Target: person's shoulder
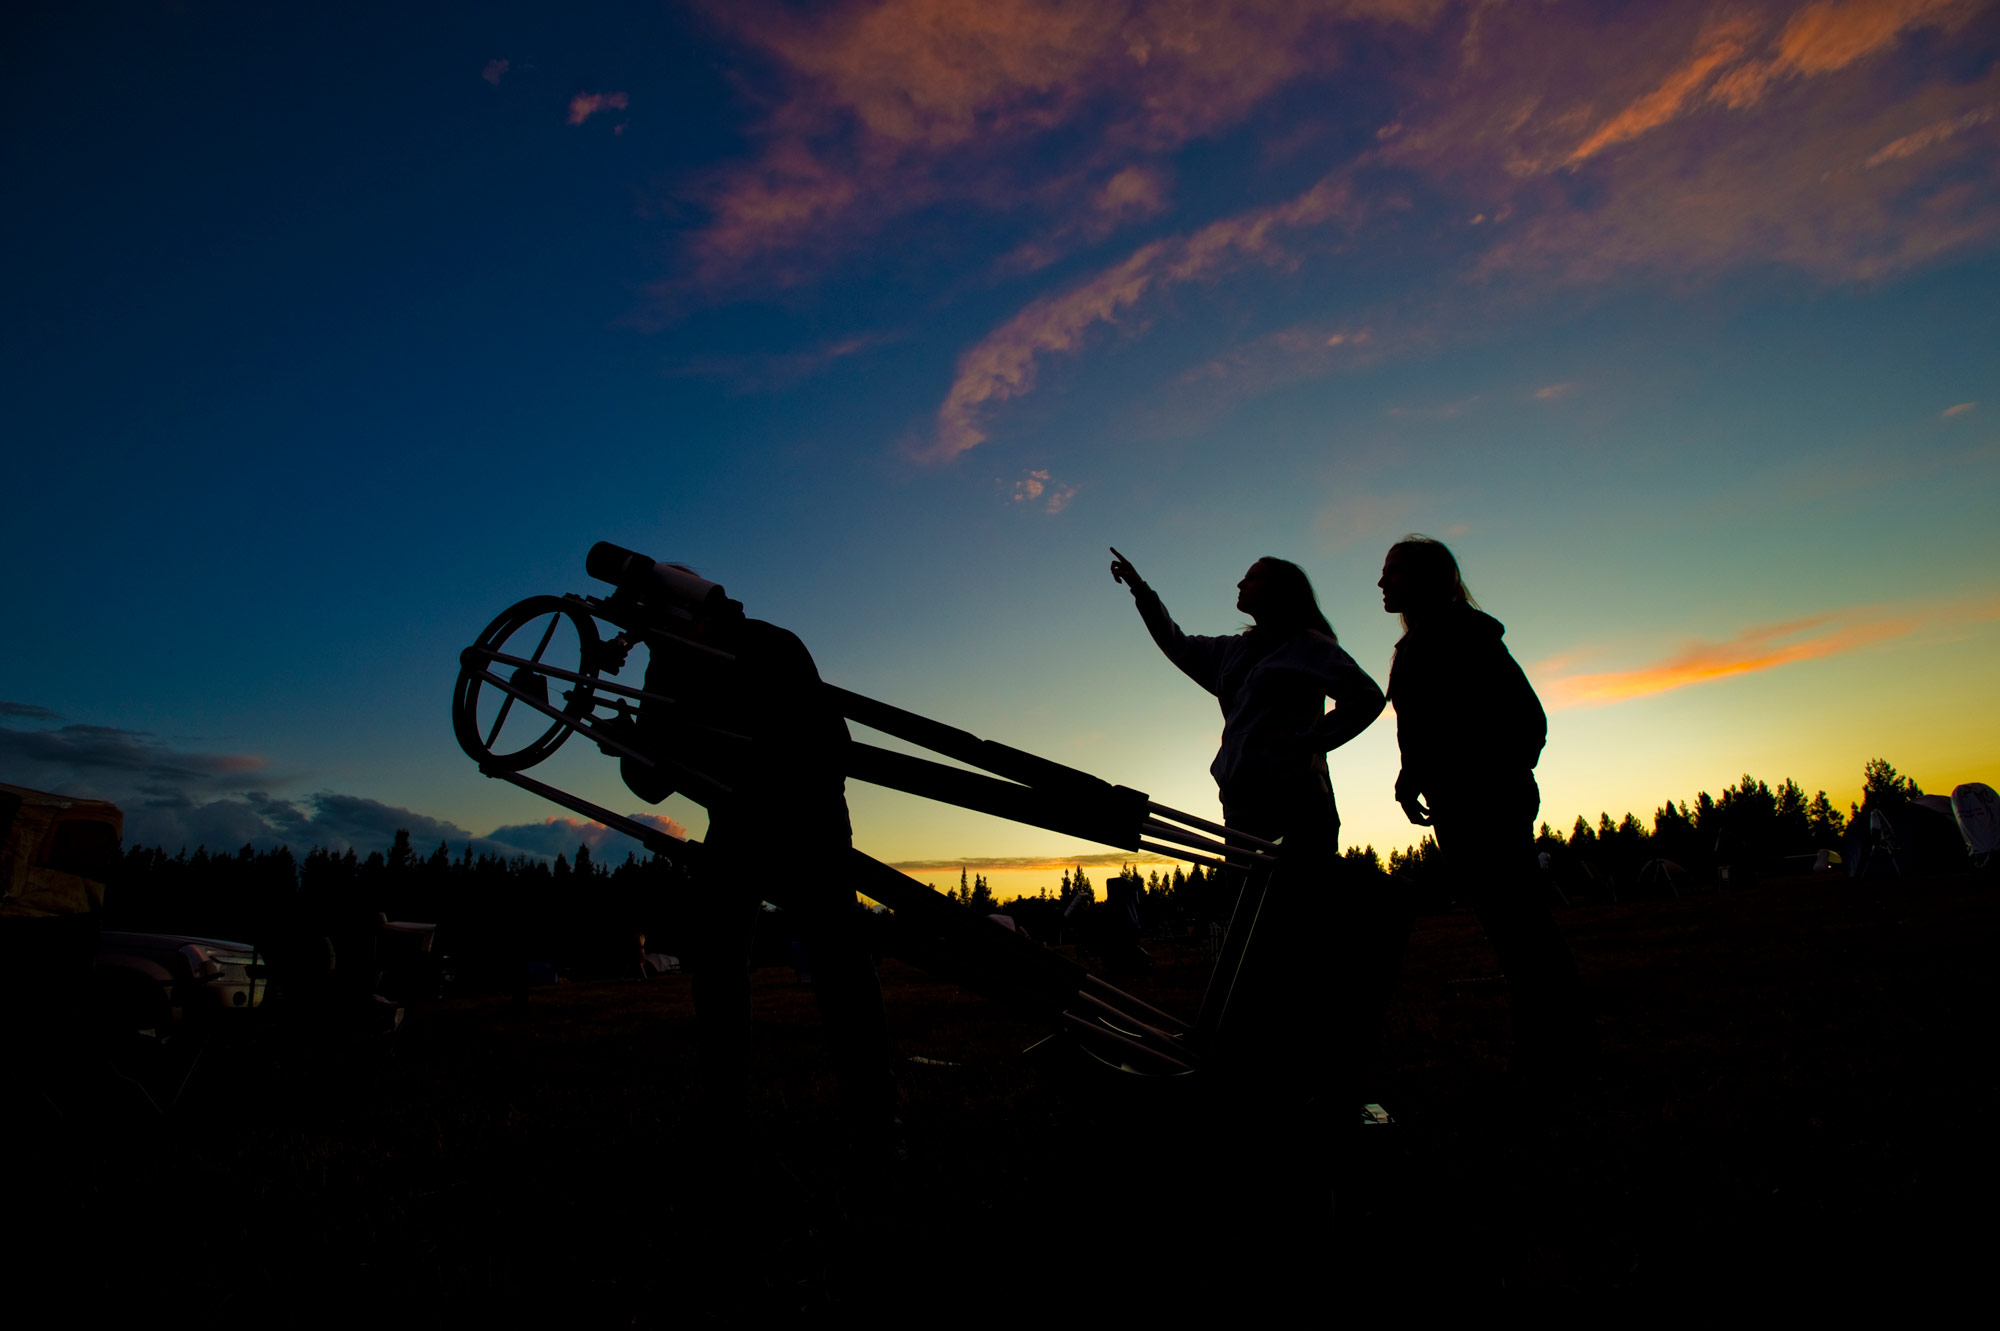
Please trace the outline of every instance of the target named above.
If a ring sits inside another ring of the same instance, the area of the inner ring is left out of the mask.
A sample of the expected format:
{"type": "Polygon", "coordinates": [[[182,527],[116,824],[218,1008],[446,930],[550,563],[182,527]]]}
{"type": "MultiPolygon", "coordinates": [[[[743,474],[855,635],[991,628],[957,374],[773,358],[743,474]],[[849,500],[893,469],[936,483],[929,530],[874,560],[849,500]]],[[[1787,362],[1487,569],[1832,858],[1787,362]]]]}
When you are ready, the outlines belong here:
{"type": "Polygon", "coordinates": [[[1504,638],[1505,625],[1492,615],[1463,603],[1454,603],[1441,615],[1424,625],[1425,636],[1452,640],[1463,646],[1475,646],[1483,644],[1499,645],[1504,638]]]}

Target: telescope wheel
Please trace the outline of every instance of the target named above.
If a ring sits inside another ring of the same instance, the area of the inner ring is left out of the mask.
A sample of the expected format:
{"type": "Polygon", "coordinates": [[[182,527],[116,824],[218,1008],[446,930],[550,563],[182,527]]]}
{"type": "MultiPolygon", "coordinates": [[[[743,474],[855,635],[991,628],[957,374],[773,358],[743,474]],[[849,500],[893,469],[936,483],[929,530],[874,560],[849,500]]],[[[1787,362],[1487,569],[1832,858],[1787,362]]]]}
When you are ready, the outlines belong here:
{"type": "Polygon", "coordinates": [[[594,618],[581,602],[555,595],[525,599],[498,615],[461,656],[461,669],[454,692],[452,715],[454,733],[465,753],[482,766],[520,772],[547,759],[564,743],[579,722],[588,722],[597,699],[593,687],[598,672],[600,639],[594,618]],[[502,729],[509,722],[548,720],[548,726],[522,747],[509,750],[499,747],[502,729]],[[581,682],[535,670],[534,665],[553,667],[581,677],[581,682]],[[529,665],[494,660],[495,653],[534,663],[529,665]],[[551,684],[562,704],[551,702],[551,684]],[[525,701],[509,688],[529,696],[525,701]]]}

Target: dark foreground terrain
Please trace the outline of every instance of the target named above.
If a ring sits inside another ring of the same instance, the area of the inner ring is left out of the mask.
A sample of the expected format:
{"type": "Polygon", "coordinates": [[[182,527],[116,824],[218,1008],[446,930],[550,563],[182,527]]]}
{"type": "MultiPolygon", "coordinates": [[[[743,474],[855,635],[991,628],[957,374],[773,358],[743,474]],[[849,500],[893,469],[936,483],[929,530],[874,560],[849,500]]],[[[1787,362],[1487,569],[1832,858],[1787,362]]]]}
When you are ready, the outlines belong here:
{"type": "MultiPolygon", "coordinates": [[[[1571,909],[1561,914],[1598,1004],[1608,1063],[1602,1082],[1562,1093],[1511,1084],[1504,1075],[1505,994],[1475,921],[1463,913],[1420,919],[1391,1016],[1396,1125],[1369,1129],[1286,1105],[1232,1105],[1188,1084],[1129,1084],[1021,1052],[1041,1035],[996,1006],[892,962],[882,972],[904,1084],[909,1159],[884,1175],[845,1164],[810,993],[785,969],[758,972],[757,1147],[726,1160],[691,1131],[692,1016],[686,978],[542,987],[522,1018],[504,997],[464,997],[416,1008],[389,1044],[212,1043],[169,1117],[117,1082],[60,1111],[24,1085],[9,1090],[9,1266],[14,1281],[83,1312],[150,1311],[176,1323],[290,1325],[338,1315],[390,1322],[646,1326],[853,1315],[896,1324],[1023,1316],[1057,1320],[1408,1316],[1438,1302],[1516,1298],[1619,1310],[1690,1298],[1710,1307],[1943,1307],[1979,1288],[1990,1259],[2000,1085],[1994,1055],[1996,884],[1967,878],[1910,883],[1787,882],[1727,895],[1571,909]],[[739,1179],[736,1205],[718,1204],[706,1179],[739,1179]]],[[[1207,975],[1201,960],[1155,948],[1162,966],[1135,991],[1191,1013],[1207,975]]]]}

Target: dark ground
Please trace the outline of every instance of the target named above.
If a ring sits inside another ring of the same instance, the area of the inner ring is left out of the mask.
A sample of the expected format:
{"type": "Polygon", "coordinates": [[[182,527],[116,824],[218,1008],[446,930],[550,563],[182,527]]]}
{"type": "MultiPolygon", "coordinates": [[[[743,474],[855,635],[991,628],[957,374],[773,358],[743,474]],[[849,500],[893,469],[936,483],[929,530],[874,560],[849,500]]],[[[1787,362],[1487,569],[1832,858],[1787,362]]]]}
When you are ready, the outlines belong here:
{"type": "MultiPolygon", "coordinates": [[[[1346,1115],[1210,1103],[1197,1086],[1089,1076],[1021,1051],[1042,1035],[991,1004],[891,961],[882,972],[896,1050],[901,1063],[910,1158],[884,1178],[845,1166],[810,992],[780,968],[757,973],[756,1150],[728,1161],[690,1132],[691,1012],[686,978],[542,987],[522,1020],[503,997],[463,997],[419,1007],[387,1046],[210,1045],[172,1116],[161,1117],[119,1082],[59,1112],[22,1084],[10,1089],[9,1269],[99,1311],[148,1309],[227,1325],[320,1322],[336,1312],[400,1322],[540,1321],[559,1326],[707,1324],[851,1314],[892,1323],[1015,1316],[1078,1320],[1399,1316],[1436,1302],[1509,1297],[1625,1311],[1664,1303],[1845,1308],[1889,1298],[1906,1314],[1978,1294],[1991,1256],[1996,1110],[1994,937],[2000,885],[1968,878],[1913,882],[1786,881],[1735,894],[1569,909],[1560,915],[1598,1005],[1608,1070],[1600,1083],[1562,1094],[1513,1085],[1504,1077],[1506,996],[1475,920],[1463,913],[1419,919],[1390,1019],[1397,1085],[1390,1128],[1351,1126],[1346,1115]],[[703,1200],[716,1173],[740,1180],[736,1209],[703,1200]]],[[[1160,968],[1133,991],[1191,1014],[1207,967],[1156,946],[1160,968]]]]}

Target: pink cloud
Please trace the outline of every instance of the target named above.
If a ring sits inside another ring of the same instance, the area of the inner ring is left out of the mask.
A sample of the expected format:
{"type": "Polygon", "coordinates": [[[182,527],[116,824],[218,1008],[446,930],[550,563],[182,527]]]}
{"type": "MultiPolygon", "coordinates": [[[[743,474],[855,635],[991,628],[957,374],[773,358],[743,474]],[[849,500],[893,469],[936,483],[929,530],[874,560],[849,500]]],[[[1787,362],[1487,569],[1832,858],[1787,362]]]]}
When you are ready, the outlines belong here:
{"type": "Polygon", "coordinates": [[[608,93],[578,94],[569,103],[567,123],[573,126],[582,125],[593,115],[608,109],[626,109],[628,105],[628,93],[621,91],[608,93]]]}
{"type": "Polygon", "coordinates": [[[1938,122],[1896,139],[1875,152],[1865,162],[1865,168],[1873,169],[1890,162],[1913,156],[1950,139],[1962,132],[1992,122],[1996,110],[1990,106],[1976,108],[1959,116],[1938,122]]]}
{"type": "Polygon", "coordinates": [[[1062,512],[1080,491],[1080,487],[1073,485],[1058,485],[1051,480],[1051,473],[1046,468],[1027,471],[1014,485],[1010,501],[1016,503],[1038,503],[1045,513],[1054,514],[1062,512]]]}
{"type": "Polygon", "coordinates": [[[1405,116],[1405,129],[1378,151],[1385,160],[1462,194],[1492,221],[1476,272],[1483,278],[1517,270],[1589,283],[1649,269],[1679,279],[1710,276],[1747,262],[1776,262],[1832,280],[1866,280],[1899,271],[1993,236],[2000,228],[2000,181],[1978,166],[2000,149],[1992,108],[2000,96],[2000,69],[1967,81],[1881,58],[1921,30],[1954,34],[1987,0],[1878,0],[1874,3],[1808,4],[1789,14],[1778,4],[1736,3],[1710,19],[1690,6],[1625,7],[1608,19],[1569,9],[1484,9],[1478,56],[1449,75],[1429,74],[1426,117],[1405,116]],[[1563,180],[1584,176],[1586,205],[1563,180]]]}
{"type": "Polygon", "coordinates": [[[1976,408],[1977,402],[1963,402],[1947,408],[1940,414],[1944,418],[1953,418],[1968,413],[1976,408]]]}
{"type": "Polygon", "coordinates": [[[928,461],[947,461],[979,445],[988,437],[984,423],[989,407],[1029,392],[1036,386],[1039,361],[1051,355],[1077,352],[1089,331],[1098,324],[1113,323],[1150,292],[1213,275],[1249,259],[1271,260],[1284,256],[1281,234],[1355,214],[1346,183],[1329,178],[1282,205],[1250,211],[1212,224],[1186,236],[1150,243],[1110,268],[1068,290],[1034,301],[960,357],[954,381],[938,410],[934,443],[919,455],[928,461]]]}
{"type": "MultiPolygon", "coordinates": [[[[1445,8],[1438,0],[1343,0],[1313,6],[1285,0],[1144,0],[1109,5],[1046,0],[853,0],[805,9],[742,0],[711,6],[717,21],[779,64],[784,84],[759,132],[766,146],[755,161],[719,173],[702,192],[714,217],[695,248],[698,281],[710,286],[772,273],[771,254],[790,255],[776,270],[796,277],[900,215],[945,199],[1004,209],[1027,205],[1055,217],[1057,233],[1076,236],[1153,215],[1165,207],[1162,155],[1238,123],[1274,93],[1304,75],[1327,73],[1341,64],[1343,24],[1422,26],[1445,8]],[[1066,140],[1051,152],[1040,147],[1058,133],[1066,140]]],[[[1047,241],[1009,257],[1008,271],[1030,271],[1048,261],[1047,241]]]]}
{"type": "Polygon", "coordinates": [[[1012,498],[1016,503],[1033,501],[1039,499],[1046,489],[1051,474],[1045,469],[1028,471],[1020,481],[1016,482],[1012,498]]]}
{"type": "Polygon", "coordinates": [[[490,84],[496,86],[511,67],[511,62],[505,58],[488,61],[482,72],[481,77],[490,84]]]}

